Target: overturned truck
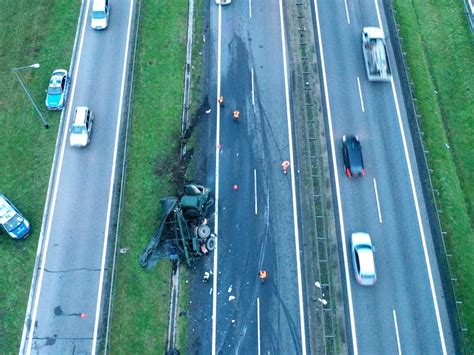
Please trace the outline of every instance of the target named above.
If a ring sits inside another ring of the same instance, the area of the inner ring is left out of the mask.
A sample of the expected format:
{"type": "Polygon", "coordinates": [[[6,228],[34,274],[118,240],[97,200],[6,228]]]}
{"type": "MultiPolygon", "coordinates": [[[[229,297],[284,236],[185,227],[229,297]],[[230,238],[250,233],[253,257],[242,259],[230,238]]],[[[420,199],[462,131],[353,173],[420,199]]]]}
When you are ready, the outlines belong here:
{"type": "Polygon", "coordinates": [[[215,237],[208,224],[210,211],[214,201],[210,194],[210,190],[200,185],[193,184],[189,184],[184,187],[184,192],[179,198],[175,197],[162,198],[160,202],[162,209],[162,219],[156,231],[146,247],[140,255],[139,260],[141,266],[149,270],[161,259],[179,260],[186,263],[190,267],[194,260],[214,249],[215,243],[215,237]]]}

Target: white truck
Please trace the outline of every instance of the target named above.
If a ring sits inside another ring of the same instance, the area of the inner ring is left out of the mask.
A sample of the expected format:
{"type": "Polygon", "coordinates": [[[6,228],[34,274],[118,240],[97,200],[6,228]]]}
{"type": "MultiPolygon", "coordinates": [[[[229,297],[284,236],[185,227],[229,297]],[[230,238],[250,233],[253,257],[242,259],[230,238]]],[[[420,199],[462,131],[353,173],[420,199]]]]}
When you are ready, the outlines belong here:
{"type": "Polygon", "coordinates": [[[382,29],[375,27],[364,27],[362,31],[362,46],[366,69],[369,81],[390,81],[392,76],[388,58],[388,56],[384,34],[382,29]]]}

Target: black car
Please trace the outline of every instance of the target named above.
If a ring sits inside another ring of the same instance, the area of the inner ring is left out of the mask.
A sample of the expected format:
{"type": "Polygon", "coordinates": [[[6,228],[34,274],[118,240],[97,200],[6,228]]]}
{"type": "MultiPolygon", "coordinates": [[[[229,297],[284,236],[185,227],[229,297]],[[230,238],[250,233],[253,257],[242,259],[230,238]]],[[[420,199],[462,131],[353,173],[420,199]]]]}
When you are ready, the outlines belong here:
{"type": "Polygon", "coordinates": [[[348,136],[344,135],[342,138],[342,150],[343,154],[344,168],[346,175],[350,177],[363,176],[365,175],[364,165],[363,160],[361,146],[358,137],[352,135],[348,136]]]}

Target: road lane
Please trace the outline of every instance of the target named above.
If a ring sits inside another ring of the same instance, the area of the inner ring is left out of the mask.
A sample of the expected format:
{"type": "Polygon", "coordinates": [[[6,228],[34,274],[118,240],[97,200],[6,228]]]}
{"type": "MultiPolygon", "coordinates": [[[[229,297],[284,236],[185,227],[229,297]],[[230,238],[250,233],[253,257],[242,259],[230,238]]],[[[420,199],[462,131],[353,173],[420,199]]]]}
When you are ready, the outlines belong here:
{"type": "MultiPolygon", "coordinates": [[[[369,353],[398,352],[397,334],[399,334],[402,352],[411,353],[443,353],[443,334],[448,334],[448,352],[453,350],[445,306],[440,302],[444,330],[441,334],[438,330],[434,303],[430,290],[429,276],[424,258],[422,241],[418,227],[418,222],[394,99],[391,90],[390,83],[367,83],[360,41],[360,33],[363,26],[377,26],[378,20],[374,1],[348,2],[351,23],[347,24],[344,4],[317,1],[328,86],[329,102],[331,107],[336,145],[337,164],[343,164],[338,141],[343,134],[357,134],[361,140],[366,166],[366,176],[361,179],[348,179],[341,173],[336,177],[339,181],[346,234],[342,236],[348,244],[351,232],[364,231],[371,233],[376,249],[376,264],[379,282],[373,287],[365,288],[356,284],[351,273],[345,275],[350,281],[354,305],[355,325],[357,341],[353,342],[354,352],[369,353]],[[365,110],[361,110],[360,92],[352,87],[358,76],[363,89],[365,110]],[[392,309],[397,309],[397,321],[399,333],[394,331],[392,309]],[[374,178],[377,182],[378,200],[374,198],[374,178]],[[383,223],[379,222],[379,210],[383,211],[383,223]]],[[[421,206],[423,228],[429,240],[430,236],[424,206],[421,206]]],[[[436,262],[432,245],[427,241],[432,261],[436,262]]],[[[414,162],[411,143],[407,136],[409,152],[414,162]]],[[[439,277],[435,269],[434,274],[435,283],[440,286],[439,277]]],[[[443,294],[438,285],[438,296],[443,294]]],[[[406,116],[403,112],[403,119],[406,127],[406,116]]],[[[393,79],[398,80],[396,70],[393,79]]],[[[346,258],[351,262],[349,253],[346,258]]],[[[420,185],[417,177],[416,185],[420,185]]]]}
{"type": "Polygon", "coordinates": [[[122,82],[126,79],[123,73],[127,64],[126,59],[127,44],[133,12],[133,1],[113,2],[109,29],[100,33],[89,28],[88,2],[85,7],[83,38],[78,42],[79,48],[72,93],[67,108],[66,122],[63,133],[67,138],[67,130],[70,126],[75,106],[88,105],[95,115],[91,142],[88,147],[81,149],[70,148],[66,139],[62,140],[61,150],[51,210],[45,237],[46,242],[39,274],[42,278],[35,290],[33,308],[27,312],[25,324],[29,326],[25,335],[25,347],[20,351],[28,354],[32,351],[46,353],[95,352],[95,340],[103,335],[96,316],[101,316],[103,304],[98,298],[103,285],[101,275],[105,270],[106,264],[103,259],[108,239],[107,231],[111,211],[110,204],[114,185],[114,170],[121,119],[123,92],[122,82]]]}
{"type": "Polygon", "coordinates": [[[274,3],[249,3],[235,3],[222,9],[222,68],[220,93],[225,97],[225,107],[219,111],[220,138],[217,143],[222,148],[218,150],[219,160],[219,233],[218,266],[215,322],[217,327],[215,351],[247,353],[263,352],[290,353],[305,353],[301,332],[303,319],[300,312],[297,264],[295,249],[291,174],[284,175],[281,170],[281,161],[290,159],[284,71],[282,53],[280,8],[274,3]],[[264,269],[270,274],[264,285],[259,284],[257,274],[259,269],[264,269]],[[231,112],[236,109],[242,113],[239,122],[233,122],[231,112]],[[254,193],[256,185],[258,212],[255,215],[254,193]],[[262,310],[259,319],[257,313],[257,296],[262,310]],[[261,331],[261,340],[256,336],[261,331]],[[233,190],[234,183],[239,187],[233,190]]]}

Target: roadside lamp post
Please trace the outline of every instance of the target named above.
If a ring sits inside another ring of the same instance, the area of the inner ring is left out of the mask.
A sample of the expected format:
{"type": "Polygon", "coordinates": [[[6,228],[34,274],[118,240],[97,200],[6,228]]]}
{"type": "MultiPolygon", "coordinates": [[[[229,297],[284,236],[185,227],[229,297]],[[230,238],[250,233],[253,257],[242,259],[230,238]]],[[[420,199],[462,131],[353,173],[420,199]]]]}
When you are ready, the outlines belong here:
{"type": "Polygon", "coordinates": [[[29,68],[33,68],[35,69],[40,67],[40,63],[36,63],[31,65],[17,68],[13,68],[12,71],[16,77],[28,98],[32,104],[36,111],[40,120],[43,124],[45,129],[49,128],[49,126],[44,116],[39,109],[37,105],[28,91],[26,87],[18,74],[18,71],[29,68]]]}

